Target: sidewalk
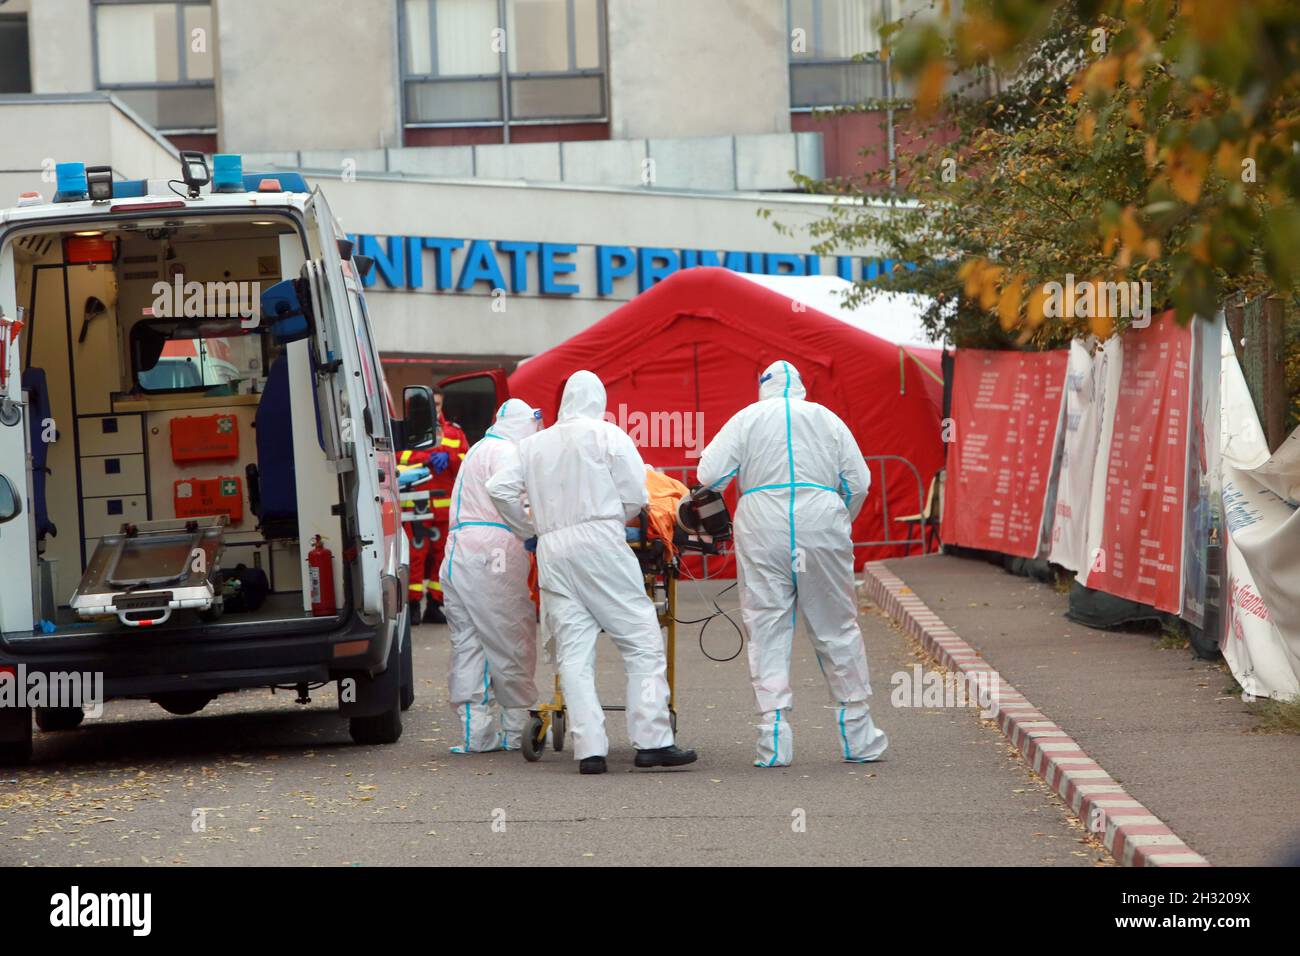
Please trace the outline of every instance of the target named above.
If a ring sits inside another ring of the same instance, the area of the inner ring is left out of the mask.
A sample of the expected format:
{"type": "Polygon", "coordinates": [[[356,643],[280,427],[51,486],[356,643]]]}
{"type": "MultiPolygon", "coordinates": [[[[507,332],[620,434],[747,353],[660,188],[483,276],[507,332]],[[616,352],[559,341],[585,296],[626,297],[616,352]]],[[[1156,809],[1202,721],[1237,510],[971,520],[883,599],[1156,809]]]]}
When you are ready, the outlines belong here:
{"type": "Polygon", "coordinates": [[[1214,663],[1197,660],[1189,651],[1160,649],[1158,634],[1096,631],[1066,620],[1067,596],[1040,582],[1014,576],[988,563],[948,556],[936,555],[883,562],[940,618],[1130,793],[1188,844],[1215,865],[1275,865],[1295,856],[1300,844],[1300,740],[1295,736],[1251,733],[1255,720],[1228,690],[1232,678],[1214,663]]]}

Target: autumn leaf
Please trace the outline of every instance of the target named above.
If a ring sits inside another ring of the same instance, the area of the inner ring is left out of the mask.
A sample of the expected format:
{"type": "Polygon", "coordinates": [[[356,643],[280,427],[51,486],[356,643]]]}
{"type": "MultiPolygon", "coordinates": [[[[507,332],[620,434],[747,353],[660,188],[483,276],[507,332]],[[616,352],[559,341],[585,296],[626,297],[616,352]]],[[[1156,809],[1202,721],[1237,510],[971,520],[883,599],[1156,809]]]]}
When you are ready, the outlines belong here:
{"type": "Polygon", "coordinates": [[[948,69],[944,60],[931,60],[922,72],[916,88],[916,109],[919,117],[925,118],[934,113],[938,106],[948,75],[948,69]]]}
{"type": "Polygon", "coordinates": [[[1011,331],[1018,324],[1021,304],[1023,296],[1023,289],[1024,275],[1015,275],[1003,287],[997,305],[999,324],[1004,331],[1011,331]]]}

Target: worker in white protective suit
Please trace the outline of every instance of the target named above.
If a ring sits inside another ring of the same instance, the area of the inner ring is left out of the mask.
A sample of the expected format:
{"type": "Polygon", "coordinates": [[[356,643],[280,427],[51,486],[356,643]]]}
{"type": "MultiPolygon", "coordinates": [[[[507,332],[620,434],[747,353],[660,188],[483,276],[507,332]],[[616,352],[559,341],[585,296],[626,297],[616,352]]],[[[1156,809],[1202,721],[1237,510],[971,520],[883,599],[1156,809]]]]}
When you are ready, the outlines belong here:
{"type": "Polygon", "coordinates": [[[536,612],[528,585],[531,559],[522,542],[502,519],[486,490],[490,477],[519,463],[518,442],[537,431],[541,414],[516,398],[504,402],[482,440],[472,446],[461,465],[450,499],[449,537],[439,577],[443,587],[445,613],[450,627],[451,653],[448,682],[450,703],[458,723],[452,753],[473,753],[517,749],[538,695],[534,677],[537,657],[536,612]]]}
{"type": "Polygon", "coordinates": [[[621,653],[626,676],[626,720],[637,767],[676,766],[695,762],[696,753],[676,748],[670,722],[664,641],[653,604],[645,592],[642,571],[626,540],[625,526],[647,503],[644,464],[630,436],[605,418],[606,390],[595,374],[578,370],[566,383],[556,424],[519,443],[519,463],[501,470],[488,483],[488,491],[504,519],[522,537],[536,529],[541,611],[545,627],[555,640],[557,665],[572,734],[574,754],[584,774],[605,773],[608,742],[594,675],[598,631],[605,630],[621,653]]]}
{"type": "Polygon", "coordinates": [[[789,666],[797,614],[800,610],[836,706],[835,725],[843,760],[863,763],[878,759],[887,747],[887,736],[874,725],[868,708],[869,676],[854,591],[851,525],[866,500],[871,476],[849,427],[827,408],[805,400],[806,392],[797,370],[787,361],[776,361],[759,378],[759,399],[732,417],[703,452],[696,471],[700,484],[720,491],[735,477],[741,492],[734,525],[742,618],[748,631],[751,678],[760,719],[755,766],[788,766],[793,758],[793,733],[787,716],[792,706],[789,666]]]}

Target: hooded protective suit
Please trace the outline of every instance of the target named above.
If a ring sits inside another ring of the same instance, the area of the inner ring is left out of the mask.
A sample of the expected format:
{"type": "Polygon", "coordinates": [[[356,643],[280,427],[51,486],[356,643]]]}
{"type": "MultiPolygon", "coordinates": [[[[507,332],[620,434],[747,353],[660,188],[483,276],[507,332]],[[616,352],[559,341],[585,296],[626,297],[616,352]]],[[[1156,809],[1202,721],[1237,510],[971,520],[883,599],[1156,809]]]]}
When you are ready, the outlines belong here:
{"type": "Polygon", "coordinates": [[[738,479],[741,495],[734,523],[742,616],[749,635],[749,662],[760,722],[756,766],[785,766],[792,761],[792,733],[786,712],[792,707],[789,665],[797,614],[801,610],[822,670],[837,705],[836,724],[843,759],[860,763],[879,758],[888,744],[884,733],[874,726],[868,710],[869,678],[854,592],[851,525],[866,500],[871,476],[851,431],[832,411],[807,400],[798,371],[786,361],[773,362],[760,378],[759,400],[730,419],[702,454],[696,475],[701,483],[717,490],[738,479]]]}
{"type": "Polygon", "coordinates": [[[503,521],[485,488],[490,477],[519,463],[518,442],[537,431],[541,415],[522,401],[511,399],[503,403],[485,437],[468,451],[451,493],[449,535],[440,572],[451,639],[449,682],[450,702],[460,726],[453,752],[462,753],[518,749],[530,708],[536,704],[537,692],[534,677],[537,655],[535,610],[528,587],[530,559],[521,541],[503,521]]]}
{"type": "Polygon", "coordinates": [[[541,612],[548,631],[555,637],[557,666],[566,703],[575,759],[607,755],[608,743],[594,676],[597,634],[603,629],[615,643],[623,658],[626,675],[626,716],[630,741],[639,751],[672,746],[664,643],[654,606],[645,592],[640,565],[626,543],[625,525],[647,502],[644,464],[630,436],[603,418],[607,393],[595,374],[579,370],[566,383],[557,423],[520,443],[518,465],[498,472],[488,483],[488,491],[505,521],[522,537],[536,530],[541,612]],[[531,507],[531,516],[523,504],[526,496],[531,507]]]}

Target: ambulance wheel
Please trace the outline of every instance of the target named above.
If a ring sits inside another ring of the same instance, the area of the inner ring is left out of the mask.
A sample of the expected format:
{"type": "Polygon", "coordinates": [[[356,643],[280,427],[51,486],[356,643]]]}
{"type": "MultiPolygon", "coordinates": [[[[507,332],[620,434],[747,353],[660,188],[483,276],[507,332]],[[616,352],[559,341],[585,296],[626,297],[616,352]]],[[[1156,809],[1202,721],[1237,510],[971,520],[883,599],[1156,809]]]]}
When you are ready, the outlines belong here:
{"type": "Polygon", "coordinates": [[[78,727],[83,721],[85,716],[84,711],[81,707],[65,707],[61,708],[35,708],[35,720],[37,728],[47,732],[72,730],[78,727]]]}
{"type": "Polygon", "coordinates": [[[392,707],[386,712],[371,716],[350,718],[349,723],[350,734],[355,743],[363,745],[383,745],[395,743],[400,739],[403,729],[401,714],[400,700],[394,700],[392,707]]]}
{"type": "Polygon", "coordinates": [[[531,717],[524,732],[521,743],[522,754],[527,762],[536,762],[541,759],[544,746],[543,731],[542,732],[543,723],[540,717],[531,717]]]}
{"type": "Polygon", "coordinates": [[[403,645],[401,653],[401,674],[400,707],[402,711],[406,711],[413,705],[415,698],[415,685],[413,669],[413,652],[411,630],[411,620],[408,613],[403,632],[403,645]]]}
{"type": "Polygon", "coordinates": [[[553,749],[557,752],[563,752],[564,747],[566,726],[566,719],[563,712],[557,712],[552,715],[551,733],[553,749]]]}
{"type": "Polygon", "coordinates": [[[6,739],[0,739],[0,766],[21,766],[30,762],[32,754],[32,718],[30,708],[0,708],[0,734],[6,739]]]}
{"type": "Polygon", "coordinates": [[[214,699],[212,695],[203,692],[187,691],[169,693],[160,695],[154,699],[166,712],[178,716],[187,716],[195,714],[202,710],[214,699]]]}

